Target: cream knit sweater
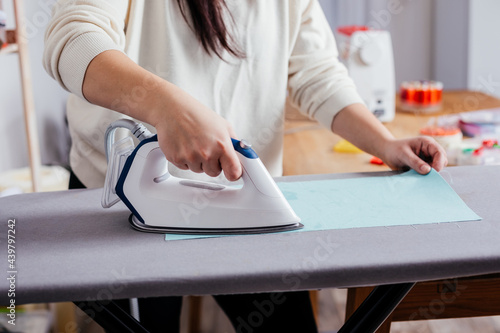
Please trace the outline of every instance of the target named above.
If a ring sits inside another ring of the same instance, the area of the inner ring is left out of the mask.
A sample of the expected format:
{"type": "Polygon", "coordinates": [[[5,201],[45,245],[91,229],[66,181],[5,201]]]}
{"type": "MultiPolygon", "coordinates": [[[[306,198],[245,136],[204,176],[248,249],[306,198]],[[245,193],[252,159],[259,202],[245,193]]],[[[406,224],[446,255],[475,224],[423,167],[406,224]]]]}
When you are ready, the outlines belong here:
{"type": "MultiPolygon", "coordinates": [[[[337,59],[338,54],[332,33],[317,0],[226,0],[234,19],[233,34],[247,56],[242,60],[225,55],[226,62],[205,53],[193,32],[182,16],[175,0],[131,0],[129,21],[125,29],[129,0],[64,0],[54,5],[53,16],[46,33],[44,66],[48,73],[71,93],[67,106],[68,121],[73,142],[70,156],[71,168],[87,187],[99,187],[103,185],[106,166],[104,151],[104,131],[110,123],[124,115],[90,104],[82,96],[82,85],[87,67],[92,59],[104,51],[113,49],[122,51],[138,64],[183,89],[230,122],[239,137],[250,141],[272,175],[279,176],[282,172],[282,156],[284,105],[287,95],[300,110],[329,128],[336,113],[347,105],[362,102],[345,68],[337,59]]],[[[147,87],[138,84],[136,93],[138,98],[147,87]]]]}

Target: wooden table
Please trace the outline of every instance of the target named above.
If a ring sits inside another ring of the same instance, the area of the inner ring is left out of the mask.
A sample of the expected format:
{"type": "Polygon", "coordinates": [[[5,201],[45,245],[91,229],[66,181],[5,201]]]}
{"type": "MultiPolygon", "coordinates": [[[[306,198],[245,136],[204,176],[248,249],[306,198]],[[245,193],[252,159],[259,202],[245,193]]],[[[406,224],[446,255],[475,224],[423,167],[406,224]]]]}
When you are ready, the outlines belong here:
{"type": "MultiPolygon", "coordinates": [[[[491,275],[442,281],[434,281],[418,283],[381,327],[377,332],[390,332],[391,321],[421,320],[430,319],[482,316],[500,314],[500,304],[497,300],[500,296],[500,274],[491,275]],[[418,311],[419,308],[428,308],[432,302],[452,294],[456,296],[456,288],[467,286],[467,291],[460,290],[460,297],[448,302],[443,310],[433,313],[418,311]]],[[[365,153],[341,153],[333,151],[334,145],[342,139],[316,122],[302,115],[291,106],[287,105],[286,120],[285,125],[286,133],[284,141],[284,175],[318,174],[329,173],[386,171],[390,169],[386,166],[370,164],[371,156],[365,153]]],[[[419,135],[419,130],[428,124],[433,118],[449,114],[500,107],[500,99],[476,91],[445,91],[443,95],[443,102],[441,111],[432,114],[403,112],[399,106],[399,101],[396,101],[396,115],[393,121],[385,124],[396,138],[405,138],[419,135]]],[[[346,311],[346,320],[369,294],[374,287],[349,288],[346,311]]],[[[317,306],[316,293],[312,292],[313,306],[317,306]]]]}
{"type": "MultiPolygon", "coordinates": [[[[284,140],[284,175],[320,174],[326,173],[361,172],[386,171],[390,169],[386,166],[382,166],[370,164],[371,156],[365,153],[339,153],[333,151],[333,147],[341,138],[320,125],[316,122],[298,113],[298,111],[287,104],[287,119],[285,124],[286,134],[284,140]]],[[[432,118],[448,114],[489,108],[500,107],[500,100],[480,92],[464,91],[448,91],[443,93],[443,106],[440,112],[429,114],[418,114],[402,112],[399,107],[400,103],[396,102],[397,113],[393,121],[385,124],[396,138],[405,138],[419,135],[419,130],[427,124],[432,118]]]]}

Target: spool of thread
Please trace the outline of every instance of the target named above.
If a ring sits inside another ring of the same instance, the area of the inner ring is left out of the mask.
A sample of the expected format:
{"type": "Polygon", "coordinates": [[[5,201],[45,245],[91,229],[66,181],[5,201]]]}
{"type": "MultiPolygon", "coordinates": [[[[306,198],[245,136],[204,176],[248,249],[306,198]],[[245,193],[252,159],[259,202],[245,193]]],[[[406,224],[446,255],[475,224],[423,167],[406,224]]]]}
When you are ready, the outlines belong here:
{"type": "Polygon", "coordinates": [[[457,147],[459,147],[462,142],[463,137],[462,133],[459,128],[455,127],[425,127],[420,130],[421,134],[433,137],[444,149],[448,151],[457,147]]]}
{"type": "Polygon", "coordinates": [[[443,85],[441,82],[435,81],[405,81],[401,83],[400,90],[400,106],[402,110],[413,112],[434,112],[441,109],[443,85]]]}

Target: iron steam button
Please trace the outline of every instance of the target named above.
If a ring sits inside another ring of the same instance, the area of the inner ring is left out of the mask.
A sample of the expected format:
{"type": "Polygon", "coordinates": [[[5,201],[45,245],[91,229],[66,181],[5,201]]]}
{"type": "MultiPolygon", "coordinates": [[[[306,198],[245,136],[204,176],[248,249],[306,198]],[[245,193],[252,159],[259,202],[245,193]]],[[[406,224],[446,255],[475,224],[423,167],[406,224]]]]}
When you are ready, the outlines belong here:
{"type": "Polygon", "coordinates": [[[240,147],[243,149],[247,149],[252,147],[252,145],[248,142],[246,140],[242,139],[240,142],[240,147]]]}

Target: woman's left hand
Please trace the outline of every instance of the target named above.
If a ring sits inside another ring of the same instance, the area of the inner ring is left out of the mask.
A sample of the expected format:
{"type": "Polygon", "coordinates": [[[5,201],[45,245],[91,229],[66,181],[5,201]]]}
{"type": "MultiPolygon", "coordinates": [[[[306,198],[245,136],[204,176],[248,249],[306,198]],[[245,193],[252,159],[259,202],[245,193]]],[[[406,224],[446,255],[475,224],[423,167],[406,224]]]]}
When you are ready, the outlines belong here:
{"type": "Polygon", "coordinates": [[[448,163],[445,151],[433,138],[423,136],[406,139],[392,140],[388,140],[385,147],[382,159],[391,169],[396,170],[411,168],[422,174],[426,174],[431,171],[431,167],[438,171],[442,170],[448,163]]]}
{"type": "Polygon", "coordinates": [[[431,167],[439,171],[447,165],[447,160],[445,151],[433,138],[423,136],[406,139],[396,139],[380,121],[376,119],[372,112],[367,109],[365,105],[359,103],[355,103],[344,108],[335,116],[331,126],[333,132],[343,137],[354,145],[368,153],[376,156],[382,159],[388,166],[394,170],[399,170],[411,168],[422,174],[426,174],[431,171],[431,167]]]}

